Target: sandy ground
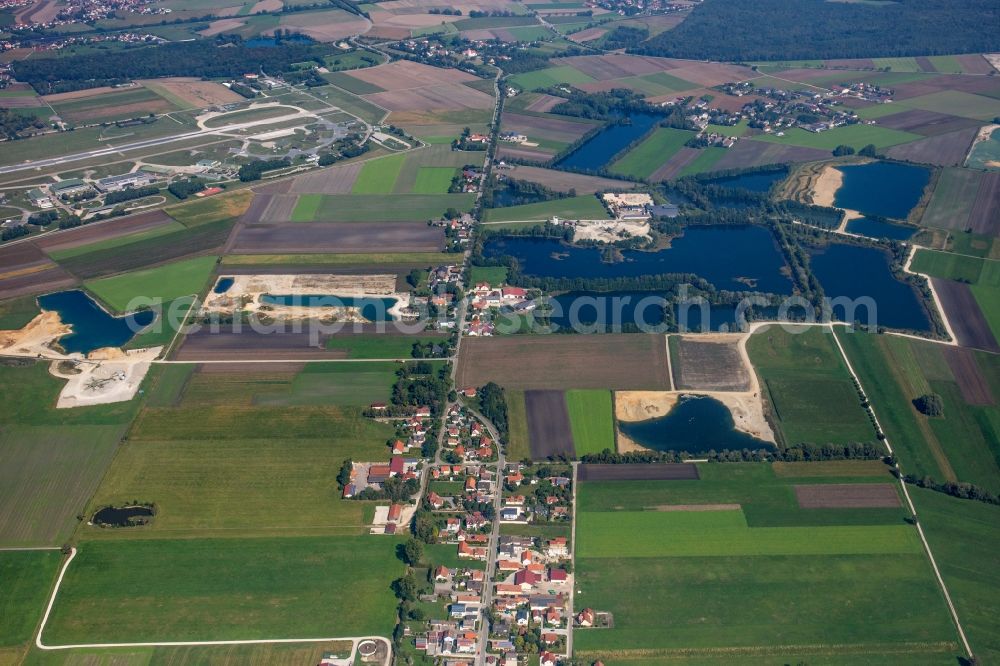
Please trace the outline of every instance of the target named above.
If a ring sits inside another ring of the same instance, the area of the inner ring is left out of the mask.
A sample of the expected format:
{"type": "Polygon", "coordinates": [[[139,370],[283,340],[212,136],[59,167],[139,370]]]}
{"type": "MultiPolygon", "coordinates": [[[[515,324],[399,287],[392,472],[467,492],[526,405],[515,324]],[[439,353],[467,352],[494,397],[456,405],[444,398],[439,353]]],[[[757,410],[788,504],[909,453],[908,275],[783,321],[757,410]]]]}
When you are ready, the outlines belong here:
{"type": "MultiPolygon", "coordinates": [[[[370,530],[370,534],[384,534],[384,528],[388,522],[389,505],[376,506],[373,521],[370,530]]],[[[405,531],[407,527],[410,523],[417,509],[417,505],[404,505],[402,510],[400,519],[396,521],[398,533],[405,531]]]]}
{"type": "MultiPolygon", "coordinates": [[[[986,141],[990,139],[992,134],[996,129],[1000,129],[1000,124],[990,124],[980,128],[969,149],[966,155],[966,163],[972,154],[972,153],[980,142],[986,141]]],[[[987,166],[996,166],[996,162],[991,161],[987,163],[987,166]]]]}
{"type": "Polygon", "coordinates": [[[650,237],[650,226],[648,220],[611,220],[609,221],[580,221],[575,224],[574,241],[593,240],[611,243],[631,237],[650,237]]]}
{"type": "Polygon", "coordinates": [[[399,319],[408,301],[408,296],[395,291],[396,276],[391,274],[371,275],[288,274],[283,275],[242,275],[232,276],[234,283],[225,293],[219,294],[212,292],[207,296],[201,313],[230,313],[236,310],[266,314],[271,317],[283,319],[336,319],[350,321],[367,321],[361,316],[358,308],[345,307],[284,306],[260,302],[264,294],[283,295],[328,295],[342,297],[369,298],[392,297],[398,302],[386,312],[399,319]]]}
{"type": "Polygon", "coordinates": [[[827,165],[812,185],[811,193],[814,204],[822,206],[834,207],[835,194],[843,184],[843,174],[839,169],[827,165]]]}
{"type": "Polygon", "coordinates": [[[995,53],[991,54],[983,54],[983,56],[996,70],[1000,71],[1000,53],[995,53]]]}
{"type": "Polygon", "coordinates": [[[69,408],[127,401],[135,396],[154,359],[161,353],[162,347],[124,351],[114,348],[99,349],[91,353],[86,361],[77,362],[76,368],[68,372],[60,366],[68,362],[58,361],[52,363],[49,370],[53,376],[68,380],[58,397],[57,408],[69,408]]]}
{"type": "MultiPolygon", "coordinates": [[[[615,396],[615,419],[627,422],[645,420],[662,416],[668,413],[676,404],[681,395],[690,395],[709,396],[718,400],[728,407],[732,415],[736,429],[762,440],[775,443],[775,436],[765,417],[763,405],[758,391],[740,393],[704,391],[616,391],[615,396]]],[[[618,430],[617,435],[617,446],[619,453],[646,450],[618,430]]]]}
{"type": "MultiPolygon", "coordinates": [[[[17,330],[6,330],[0,331],[0,354],[11,356],[38,358],[69,358],[65,355],[50,346],[59,338],[71,332],[71,327],[67,324],[62,323],[58,313],[53,311],[47,311],[41,313],[29,322],[24,328],[17,330]]],[[[83,358],[78,353],[76,357],[83,358]]]]}

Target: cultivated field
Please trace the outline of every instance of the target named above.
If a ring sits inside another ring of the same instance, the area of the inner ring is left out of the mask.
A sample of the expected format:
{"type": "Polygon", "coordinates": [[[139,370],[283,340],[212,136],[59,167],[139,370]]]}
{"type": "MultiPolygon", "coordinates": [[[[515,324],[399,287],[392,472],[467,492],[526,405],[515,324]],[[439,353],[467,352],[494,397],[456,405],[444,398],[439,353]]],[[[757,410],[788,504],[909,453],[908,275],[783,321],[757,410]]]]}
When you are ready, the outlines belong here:
{"type": "Polygon", "coordinates": [[[693,136],[691,132],[670,128],[658,128],[645,140],[614,163],[610,168],[613,172],[640,178],[648,178],[654,174],[680,150],[684,147],[684,143],[693,136]]]}
{"type": "Polygon", "coordinates": [[[962,346],[1000,353],[1000,345],[970,285],[946,279],[931,278],[931,282],[941,302],[944,313],[952,327],[957,340],[962,346]]]}
{"type": "Polygon", "coordinates": [[[50,588],[55,578],[62,556],[58,550],[42,551],[0,551],[0,583],[4,587],[3,611],[0,615],[0,657],[7,659],[9,654],[13,657],[14,648],[20,648],[31,641],[44,608],[50,588]]]}
{"type": "Polygon", "coordinates": [[[614,179],[593,176],[537,167],[518,165],[511,168],[506,174],[511,178],[531,182],[538,183],[557,191],[566,192],[572,189],[576,191],[578,195],[588,195],[606,190],[635,187],[628,181],[621,181],[614,179]]]}
{"type": "Polygon", "coordinates": [[[604,390],[572,390],[565,393],[567,403],[574,445],[577,456],[595,453],[600,453],[606,449],[615,450],[615,431],[611,392],[604,390]]]}
{"type": "Polygon", "coordinates": [[[531,455],[533,459],[540,460],[562,456],[573,458],[577,455],[574,446],[574,441],[564,392],[557,390],[527,390],[524,394],[531,455]]]}
{"type": "Polygon", "coordinates": [[[671,357],[671,367],[675,387],[680,390],[739,391],[748,391],[750,387],[750,378],[749,373],[739,349],[739,336],[713,336],[691,335],[689,336],[670,336],[669,341],[671,357]]]}
{"type": "Polygon", "coordinates": [[[661,335],[619,335],[517,336],[464,339],[458,364],[456,382],[457,386],[481,386],[492,380],[508,389],[561,389],[584,388],[627,389],[668,389],[670,384],[667,375],[666,348],[661,335]]]}
{"type": "Polygon", "coordinates": [[[450,206],[463,211],[471,210],[475,195],[467,194],[413,194],[388,196],[377,194],[353,194],[349,195],[301,195],[290,218],[294,222],[326,221],[331,222],[426,222],[433,219],[439,219],[450,206]]]}
{"type": "Polygon", "coordinates": [[[348,222],[317,222],[311,223],[263,224],[242,227],[238,231],[230,252],[236,254],[283,253],[299,253],[304,254],[327,253],[345,254],[371,252],[436,252],[442,250],[444,245],[444,230],[440,227],[431,227],[404,222],[378,222],[359,224],[348,222]]]}
{"type": "Polygon", "coordinates": [[[602,203],[594,196],[576,196],[530,204],[489,209],[485,210],[485,221],[490,222],[523,221],[536,221],[543,222],[555,216],[565,219],[609,219],[610,216],[602,203]]]}

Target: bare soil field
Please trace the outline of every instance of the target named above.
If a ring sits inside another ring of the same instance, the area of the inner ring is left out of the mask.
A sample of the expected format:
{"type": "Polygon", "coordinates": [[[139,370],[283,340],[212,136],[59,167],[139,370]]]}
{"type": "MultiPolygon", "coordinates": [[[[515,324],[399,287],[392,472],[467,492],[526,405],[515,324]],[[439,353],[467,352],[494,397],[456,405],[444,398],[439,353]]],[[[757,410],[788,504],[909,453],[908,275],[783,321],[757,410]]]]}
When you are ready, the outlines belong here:
{"type": "Polygon", "coordinates": [[[31,243],[20,243],[0,248],[0,299],[30,294],[40,294],[77,284],[76,279],[68,272],[50,260],[41,250],[31,243]]]}
{"type": "Polygon", "coordinates": [[[460,83],[468,81],[477,80],[475,76],[458,70],[438,68],[405,60],[400,60],[391,63],[354,71],[347,72],[350,76],[379,87],[386,91],[403,90],[421,87],[460,83]]]}
{"type": "MultiPolygon", "coordinates": [[[[249,224],[259,223],[270,224],[283,224],[292,220],[292,214],[298,200],[297,195],[263,195],[269,197],[266,204],[260,204],[265,207],[253,216],[248,212],[245,217],[249,224]]],[[[251,209],[256,209],[256,199],[251,209]]]]}
{"type": "Polygon", "coordinates": [[[260,0],[254,4],[250,11],[251,15],[260,12],[277,11],[283,8],[283,4],[282,0],[260,0]]]}
{"type": "Polygon", "coordinates": [[[285,178],[281,180],[268,182],[262,185],[256,186],[252,188],[253,192],[259,195],[288,194],[290,192],[294,179],[285,178]]]}
{"type": "Polygon", "coordinates": [[[322,193],[327,194],[345,194],[350,193],[358,174],[363,166],[363,161],[321,170],[293,178],[290,182],[289,193],[294,194],[322,193]]]}
{"type": "Polygon", "coordinates": [[[942,75],[920,81],[899,84],[894,87],[895,94],[893,99],[902,100],[948,90],[966,92],[972,94],[983,94],[996,95],[1000,90],[1000,82],[995,77],[950,75],[942,75]]]}
{"type": "Polygon", "coordinates": [[[514,131],[525,134],[530,138],[544,138],[565,143],[572,143],[596,126],[591,123],[576,122],[558,118],[523,115],[514,113],[504,113],[502,120],[502,131],[514,131]]]}
{"type": "Polygon", "coordinates": [[[61,9],[57,0],[38,0],[23,10],[16,12],[16,23],[20,24],[41,23],[47,23],[55,19],[61,9]]]}
{"type": "MultiPolygon", "coordinates": [[[[450,2],[448,6],[462,11],[463,15],[468,15],[470,11],[476,10],[485,11],[495,10],[499,11],[516,9],[515,3],[510,0],[459,0],[455,2],[450,2]]],[[[395,13],[414,13],[441,6],[440,0],[391,0],[377,4],[379,9],[395,13]]]]}
{"type": "Polygon", "coordinates": [[[893,129],[920,134],[926,136],[934,136],[973,127],[977,127],[981,124],[976,120],[924,110],[914,109],[880,118],[879,124],[893,129]]]}
{"type": "MultiPolygon", "coordinates": [[[[123,117],[138,117],[153,113],[158,114],[175,110],[175,106],[164,98],[158,97],[152,100],[127,104],[118,104],[113,107],[114,114],[119,114],[123,117]]],[[[108,107],[101,106],[95,108],[66,112],[60,112],[59,116],[64,119],[79,123],[106,118],[109,111],[108,107]]]]}
{"type": "Polygon", "coordinates": [[[988,75],[995,71],[988,61],[981,54],[969,54],[967,55],[959,55],[955,56],[964,72],[970,74],[988,75]]]}
{"type": "Polygon", "coordinates": [[[572,34],[568,36],[569,40],[577,43],[581,43],[597,39],[601,37],[608,32],[606,28],[592,27],[572,34]]]}
{"type": "Polygon", "coordinates": [[[569,65],[589,76],[597,80],[607,80],[655,73],[663,71],[676,69],[683,61],[679,61],[662,58],[613,54],[597,56],[576,56],[552,61],[554,65],[569,65]]]}
{"type": "MultiPolygon", "coordinates": [[[[229,375],[260,374],[262,370],[261,364],[248,363],[204,364],[196,364],[195,372],[199,374],[214,375],[229,375]]],[[[266,374],[271,375],[284,375],[290,378],[305,369],[305,362],[288,362],[286,363],[275,363],[266,365],[266,374]]]]}
{"type": "Polygon", "coordinates": [[[493,97],[485,93],[461,84],[445,84],[389,91],[364,95],[366,99],[392,111],[435,111],[465,109],[491,109],[494,103],[493,97]]]}
{"type": "Polygon", "coordinates": [[[873,484],[863,483],[861,484],[823,484],[795,485],[794,488],[799,507],[804,509],[847,508],[895,508],[901,505],[895,485],[887,483],[873,484]]]}
{"type": "Polygon", "coordinates": [[[712,336],[677,336],[671,339],[676,345],[676,356],[672,356],[671,363],[676,388],[680,390],[741,391],[750,391],[750,377],[738,347],[740,336],[712,336]]]}
{"type": "Polygon", "coordinates": [[[670,72],[671,75],[706,87],[710,87],[729,82],[744,80],[758,76],[754,71],[747,67],[718,63],[676,60],[672,60],[673,67],[670,72]]]}
{"type": "Polygon", "coordinates": [[[173,77],[148,81],[139,81],[146,87],[155,90],[161,88],[197,108],[202,108],[219,104],[226,104],[243,101],[243,97],[233,92],[228,88],[218,83],[210,81],[205,81],[192,77],[173,77]]]}
{"type": "Polygon", "coordinates": [[[650,180],[655,182],[673,179],[686,166],[695,160],[702,153],[697,148],[682,147],[665,163],[661,166],[650,176],[650,180]]]}
{"type": "Polygon", "coordinates": [[[540,148],[526,148],[510,144],[499,145],[497,153],[500,158],[514,158],[532,161],[545,162],[549,161],[554,155],[554,151],[540,148]]]}
{"type": "Polygon", "coordinates": [[[531,390],[525,392],[525,402],[531,454],[533,459],[542,460],[563,455],[574,458],[576,455],[564,391],[554,390],[531,390]]]}
{"type": "Polygon", "coordinates": [[[963,164],[973,140],[978,132],[976,126],[965,129],[929,137],[916,141],[891,147],[885,153],[894,158],[938,166],[959,166],[963,164]]]}
{"type": "Polygon", "coordinates": [[[992,393],[989,382],[982,372],[976,361],[975,354],[969,349],[964,348],[948,347],[944,352],[946,361],[958,385],[964,401],[970,405],[991,406],[996,404],[995,397],[992,393]]]}
{"type": "Polygon", "coordinates": [[[559,97],[545,94],[540,94],[537,99],[535,99],[525,107],[525,110],[535,112],[547,112],[549,111],[558,104],[565,100],[559,97]]]}
{"type": "Polygon", "coordinates": [[[328,335],[320,334],[315,338],[307,332],[298,333],[284,332],[267,333],[251,331],[247,326],[242,332],[225,331],[214,333],[206,329],[186,335],[175,356],[175,360],[184,361],[243,360],[247,361],[273,359],[285,361],[347,358],[347,350],[326,350],[323,343],[328,335]]]}
{"type": "Polygon", "coordinates": [[[58,232],[57,234],[39,237],[33,244],[47,252],[68,249],[133,233],[154,229],[174,222],[172,218],[162,211],[157,210],[126,217],[116,218],[58,232]]]}
{"type": "Polygon", "coordinates": [[[511,389],[558,389],[581,388],[630,389],[669,389],[670,383],[667,373],[666,345],[660,335],[621,334],[617,335],[565,335],[468,338],[463,342],[457,368],[456,384],[460,386],[481,386],[492,380],[511,389]]]}
{"type": "Polygon", "coordinates": [[[209,37],[242,27],[246,22],[236,18],[224,18],[213,21],[205,28],[197,33],[203,36],[209,37]]]}
{"type": "Polygon", "coordinates": [[[975,233],[1000,237],[1000,172],[990,172],[985,174],[981,180],[972,211],[969,219],[969,223],[975,233]]]}
{"type": "Polygon", "coordinates": [[[41,99],[47,103],[55,103],[65,101],[83,99],[92,97],[108,93],[119,92],[129,88],[118,88],[110,86],[103,86],[99,87],[70,91],[62,93],[58,93],[42,96],[41,99]]]}
{"type": "Polygon", "coordinates": [[[408,223],[336,223],[318,222],[313,223],[258,224],[245,226],[240,229],[230,251],[235,254],[256,254],[265,253],[286,254],[383,252],[388,253],[423,252],[440,252],[444,245],[444,228],[408,223]]]}
{"type": "Polygon", "coordinates": [[[281,17],[278,30],[292,28],[318,41],[325,42],[332,42],[355,35],[364,33],[371,27],[371,23],[365,18],[343,10],[336,9],[317,12],[302,12],[286,14],[281,17]]]}
{"type": "Polygon", "coordinates": [[[375,25],[372,29],[367,32],[366,36],[373,38],[389,40],[397,40],[409,38],[412,32],[406,28],[398,28],[381,25],[375,25]]]}
{"type": "Polygon", "coordinates": [[[719,170],[744,168],[772,164],[815,161],[829,158],[829,151],[805,147],[777,144],[753,140],[741,139],[716,163],[715,168],[719,170]]]}
{"type": "Polygon", "coordinates": [[[992,332],[984,315],[967,284],[939,278],[931,278],[931,282],[940,300],[957,339],[960,345],[1000,353],[1000,347],[992,332]]]}
{"type": "Polygon", "coordinates": [[[26,95],[22,96],[6,97],[2,99],[2,104],[3,108],[34,108],[42,106],[43,104],[40,97],[33,95],[26,95]]]}
{"type": "Polygon", "coordinates": [[[635,187],[635,183],[613,179],[529,166],[516,166],[511,170],[507,172],[510,178],[538,183],[557,191],[566,192],[571,189],[575,189],[578,195],[586,195],[611,189],[630,188],[635,187]]]}
{"type": "Polygon", "coordinates": [[[671,464],[653,464],[581,464],[578,468],[578,480],[583,481],[626,481],[649,480],[700,480],[697,465],[687,463],[671,464]]]}

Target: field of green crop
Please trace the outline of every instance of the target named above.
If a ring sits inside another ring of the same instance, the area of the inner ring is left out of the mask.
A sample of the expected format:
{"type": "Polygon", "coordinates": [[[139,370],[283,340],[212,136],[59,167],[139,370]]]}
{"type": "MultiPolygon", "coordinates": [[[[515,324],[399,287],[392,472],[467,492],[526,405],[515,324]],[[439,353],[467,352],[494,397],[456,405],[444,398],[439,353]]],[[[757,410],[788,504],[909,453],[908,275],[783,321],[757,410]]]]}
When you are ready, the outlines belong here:
{"type": "Polygon", "coordinates": [[[331,72],[323,75],[323,78],[332,84],[351,93],[359,95],[376,93],[384,91],[383,89],[371,83],[364,81],[345,72],[331,72]]]}
{"type": "Polygon", "coordinates": [[[332,222],[407,221],[426,223],[430,219],[439,219],[450,206],[464,212],[471,210],[475,194],[410,194],[387,196],[380,194],[352,194],[348,195],[304,195],[300,197],[292,216],[293,221],[313,221],[319,219],[332,222]]]}
{"type": "Polygon", "coordinates": [[[485,210],[485,219],[489,222],[522,221],[544,221],[554,216],[566,219],[608,219],[609,215],[601,202],[595,196],[577,196],[531,204],[489,209],[485,210]]]}
{"type": "Polygon", "coordinates": [[[832,150],[840,145],[848,145],[858,150],[869,144],[873,144],[880,149],[917,140],[923,137],[918,135],[875,125],[857,124],[839,127],[819,133],[809,132],[800,128],[793,128],[785,131],[783,138],[772,134],[755,137],[751,140],[802,146],[826,150],[832,150]]]}
{"type": "Polygon", "coordinates": [[[53,102],[52,107],[59,116],[72,123],[91,124],[142,117],[146,117],[150,113],[162,113],[181,109],[150,89],[140,87],[108,92],[84,98],[53,102]]]}
{"type": "Polygon", "coordinates": [[[609,168],[612,172],[640,178],[647,178],[666,162],[694,135],[689,131],[670,128],[658,128],[649,137],[618,160],[609,168]]]}
{"type": "Polygon", "coordinates": [[[352,194],[387,194],[393,192],[396,180],[403,165],[407,158],[407,154],[396,154],[364,162],[352,188],[352,194]]]}
{"type": "Polygon", "coordinates": [[[709,147],[701,150],[699,155],[695,159],[680,170],[677,177],[684,177],[711,172],[718,161],[726,155],[726,149],[719,147],[709,147]]]}
{"type": "Polygon", "coordinates": [[[531,458],[524,391],[519,390],[505,389],[508,413],[509,431],[509,441],[506,453],[508,459],[518,461],[531,458]]]}
{"type": "Polygon", "coordinates": [[[346,658],[352,647],[351,641],[332,641],[328,642],[298,643],[179,646],[168,646],[140,648],[105,648],[46,651],[32,649],[24,662],[25,666],[75,666],[82,662],[97,664],[114,664],[118,666],[145,666],[149,664],[209,664],[213,666],[241,666],[247,664],[300,664],[319,663],[327,652],[346,658]]]}
{"type": "Polygon", "coordinates": [[[139,540],[83,542],[65,577],[43,638],[50,644],[280,638],[371,635],[391,635],[396,601],[388,583],[403,572],[394,552],[398,539],[365,537],[316,538],[139,540]],[[353,603],[331,603],[331,596],[357,601],[353,603]]]}
{"type": "Polygon", "coordinates": [[[576,85],[593,82],[593,78],[570,66],[565,65],[519,74],[511,77],[510,83],[528,91],[538,88],[546,88],[563,83],[576,85]]]}
{"type": "Polygon", "coordinates": [[[62,557],[58,550],[41,551],[0,551],[0,586],[5,591],[0,598],[0,648],[22,645],[30,641],[39,622],[62,557]]]}
{"type": "Polygon", "coordinates": [[[781,327],[771,327],[754,334],[747,343],[747,351],[765,389],[768,402],[788,445],[806,442],[819,444],[875,441],[875,433],[833,339],[829,329],[816,327],[791,331],[781,327]]]}
{"type": "Polygon", "coordinates": [[[578,492],[575,605],[612,613],[614,628],[574,631],[576,655],[581,659],[653,664],[679,658],[680,663],[713,663],[724,657],[750,663],[861,663],[881,651],[905,660],[916,657],[942,663],[958,651],[956,635],[914,528],[903,522],[903,509],[799,509],[791,487],[801,484],[894,482],[882,463],[853,463],[849,465],[817,463],[825,474],[812,474],[813,466],[785,465],[780,474],[769,464],[700,465],[701,479],[688,481],[582,482],[578,492]],[[737,504],[742,508],[707,511],[656,511],[668,504],[737,504]],[[877,624],[866,620],[875,613],[881,618],[877,624]]]}
{"type": "Polygon", "coordinates": [[[412,190],[414,194],[442,194],[447,193],[456,171],[454,167],[439,167],[425,166],[419,168],[412,190]]]}
{"type": "Polygon", "coordinates": [[[970,284],[982,284],[988,287],[1000,287],[1000,261],[930,250],[921,249],[917,252],[911,265],[913,271],[926,274],[931,276],[966,282],[970,284]]]}
{"type": "Polygon", "coordinates": [[[168,224],[145,231],[133,233],[89,244],[47,252],[52,259],[59,261],[93,251],[110,249],[136,242],[160,237],[175,232],[182,231],[186,228],[178,222],[173,221],[168,224]]]}
{"type": "Polygon", "coordinates": [[[447,341],[445,337],[434,338],[414,336],[392,335],[341,335],[329,337],[326,341],[326,349],[346,350],[348,358],[365,359],[410,359],[414,343],[425,343],[447,341]]]}
{"type": "Polygon", "coordinates": [[[907,99],[905,103],[909,107],[986,121],[1000,115],[1000,100],[956,90],[948,90],[907,99]]]}
{"type": "Polygon", "coordinates": [[[199,294],[205,289],[209,276],[217,263],[217,257],[213,255],[184,260],[153,268],[90,281],[85,283],[86,288],[117,312],[125,312],[130,310],[130,303],[134,298],[160,299],[164,302],[186,295],[199,294]]]}
{"type": "Polygon", "coordinates": [[[599,453],[606,449],[615,450],[614,422],[611,393],[604,390],[570,390],[565,393],[570,419],[575,450],[578,457],[590,453],[599,453]]]}

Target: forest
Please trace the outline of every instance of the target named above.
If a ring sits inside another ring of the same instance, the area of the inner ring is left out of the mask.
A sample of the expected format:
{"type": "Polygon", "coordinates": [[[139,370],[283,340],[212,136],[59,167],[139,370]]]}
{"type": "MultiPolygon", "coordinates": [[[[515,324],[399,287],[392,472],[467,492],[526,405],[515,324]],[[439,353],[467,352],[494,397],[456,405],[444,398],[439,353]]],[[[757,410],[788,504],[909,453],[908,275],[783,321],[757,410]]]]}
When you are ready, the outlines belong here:
{"type": "Polygon", "coordinates": [[[900,0],[888,3],[830,2],[823,0],[796,0],[793,11],[786,0],[704,0],[683,23],[629,50],[634,53],[682,58],[745,62],[793,59],[859,58],[992,52],[1000,49],[1000,4],[994,0],[900,0]]]}

